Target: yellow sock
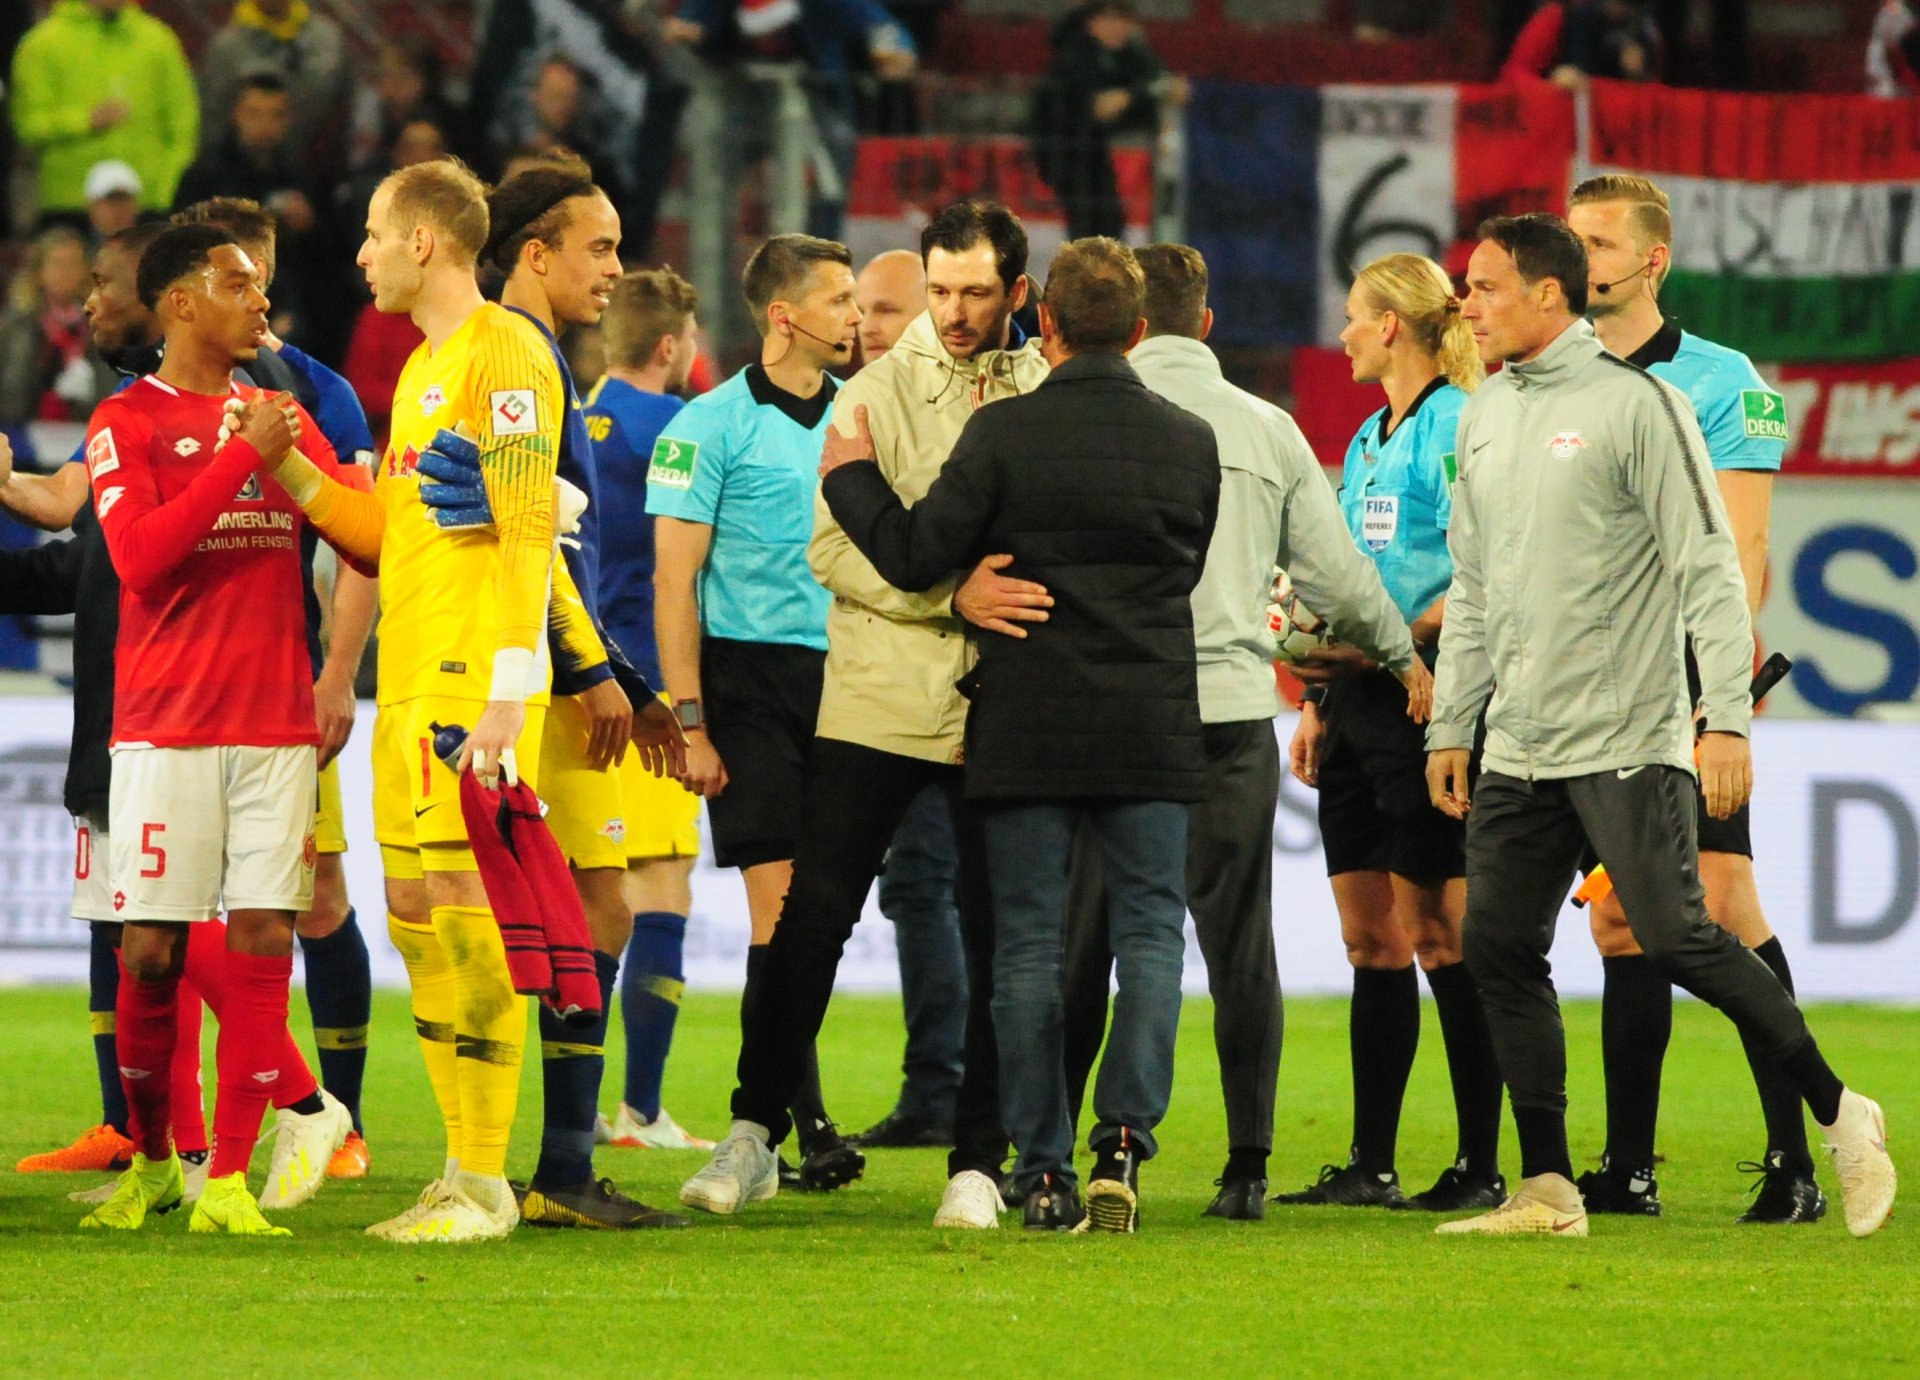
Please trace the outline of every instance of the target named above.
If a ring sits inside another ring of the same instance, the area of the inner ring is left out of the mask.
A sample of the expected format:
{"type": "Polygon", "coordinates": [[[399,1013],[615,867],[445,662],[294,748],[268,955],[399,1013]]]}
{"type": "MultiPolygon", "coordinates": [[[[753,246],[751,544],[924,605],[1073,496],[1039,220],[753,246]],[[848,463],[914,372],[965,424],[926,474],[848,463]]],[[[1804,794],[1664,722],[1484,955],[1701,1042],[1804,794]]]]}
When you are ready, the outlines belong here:
{"type": "Polygon", "coordinates": [[[434,927],[452,969],[456,996],[455,1029],[462,1139],[458,1155],[461,1172],[484,1176],[504,1175],[509,1137],[516,1112],[527,1027],[527,999],[514,991],[502,938],[489,908],[435,905],[432,910],[434,927]]]}
{"type": "Polygon", "coordinates": [[[410,980],[414,1019],[428,1076],[446,1128],[449,1159],[458,1157],[462,1143],[462,1121],[456,1053],[455,1017],[457,1008],[454,970],[432,925],[413,924],[388,914],[389,933],[406,966],[410,980]]]}

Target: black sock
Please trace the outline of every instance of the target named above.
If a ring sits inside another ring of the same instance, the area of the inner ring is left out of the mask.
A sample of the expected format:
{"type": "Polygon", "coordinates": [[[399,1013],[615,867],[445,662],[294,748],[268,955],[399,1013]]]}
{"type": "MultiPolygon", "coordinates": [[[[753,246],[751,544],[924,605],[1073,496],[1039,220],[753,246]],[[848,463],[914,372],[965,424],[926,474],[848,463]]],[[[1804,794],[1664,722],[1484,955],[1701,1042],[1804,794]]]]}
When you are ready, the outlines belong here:
{"type": "Polygon", "coordinates": [[[296,1103],[290,1105],[289,1110],[299,1115],[308,1116],[316,1114],[324,1110],[325,1105],[321,1097],[318,1087],[314,1091],[296,1103]]]}
{"type": "Polygon", "coordinates": [[[1494,1048],[1477,989],[1464,963],[1453,963],[1427,972],[1443,1037],[1455,1105],[1458,1130],[1457,1161],[1472,1170],[1490,1176],[1498,1173],[1498,1148],[1502,1099],[1502,1084],[1494,1048]]]}
{"type": "Polygon", "coordinates": [[[102,1106],[102,1122],[123,1135],[129,1132],[129,1108],[121,1080],[116,1050],[116,1007],[120,970],[115,940],[119,937],[121,925],[105,922],[90,922],[89,989],[89,1010],[102,1106]]]}
{"type": "Polygon", "coordinates": [[[341,926],[328,936],[300,941],[305,966],[306,990],[323,1086],[349,1109],[355,1131],[364,1131],[360,1107],[371,1013],[372,991],[369,951],[350,907],[341,926]]]}
{"type": "Polygon", "coordinates": [[[602,1005],[597,1023],[587,1027],[568,1025],[544,1002],[539,1005],[539,1028],[542,1045],[543,1130],[533,1181],[544,1188],[570,1188],[593,1182],[594,1131],[605,1061],[604,1049],[611,1010],[611,996],[618,974],[619,958],[596,951],[594,958],[602,1005]]]}
{"type": "Polygon", "coordinates": [[[816,1044],[809,1044],[802,1079],[789,1109],[794,1122],[796,1137],[803,1157],[838,1137],[825,1108],[821,1086],[816,1044]]]}
{"type": "Polygon", "coordinates": [[[1238,1179],[1266,1179],[1269,1151],[1263,1148],[1234,1146],[1230,1148],[1228,1160],[1222,1177],[1229,1180],[1238,1179]]]}
{"type": "MultiPolygon", "coordinates": [[[[1744,1029],[1740,1034],[1758,1092],[1766,1127],[1768,1153],[1778,1152],[1787,1166],[1809,1179],[1815,1172],[1806,1131],[1803,1104],[1799,1090],[1778,1061],[1763,1053],[1744,1029]]],[[[1795,993],[1791,971],[1778,938],[1774,937],[1752,951],[1772,970],[1790,997],[1795,993]]]]}
{"type": "Polygon", "coordinates": [[[1398,970],[1356,969],[1350,1015],[1350,1045],[1354,1102],[1353,1163],[1370,1174],[1387,1174],[1394,1170],[1397,1133],[1405,1090],[1418,1047],[1420,1024],[1418,981],[1414,964],[1398,970]]]}
{"type": "Polygon", "coordinates": [[[1564,1111],[1550,1109],[1514,1107],[1514,1115],[1521,1153],[1521,1177],[1528,1178],[1555,1172],[1571,1180],[1572,1168],[1568,1146],[1564,1111]]]}
{"type": "Polygon", "coordinates": [[[1607,1120],[1607,1153],[1610,1164],[1620,1171],[1650,1171],[1655,1158],[1655,1140],[1664,1056],[1671,1037],[1673,997],[1670,978],[1655,969],[1644,954],[1603,958],[1602,1042],[1607,1120]]]}
{"type": "Polygon", "coordinates": [[[1837,1119],[1844,1085],[1827,1063],[1820,1052],[1815,1039],[1809,1034],[1804,1046],[1797,1052],[1780,1061],[1781,1066],[1797,1087],[1818,1122],[1824,1126],[1831,1126],[1837,1119]]]}

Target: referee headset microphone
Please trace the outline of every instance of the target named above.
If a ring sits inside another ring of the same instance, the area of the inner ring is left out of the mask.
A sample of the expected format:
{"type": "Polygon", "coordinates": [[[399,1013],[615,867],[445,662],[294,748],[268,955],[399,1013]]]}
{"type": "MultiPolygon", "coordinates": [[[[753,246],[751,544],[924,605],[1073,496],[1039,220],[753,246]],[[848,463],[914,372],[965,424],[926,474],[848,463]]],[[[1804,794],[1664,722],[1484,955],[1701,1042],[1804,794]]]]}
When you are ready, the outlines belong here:
{"type": "Polygon", "coordinates": [[[846,340],[837,342],[821,337],[800,325],[790,317],[783,318],[783,324],[789,329],[806,336],[818,343],[827,345],[837,354],[849,354],[852,349],[852,341],[846,340]]]}
{"type": "Polygon", "coordinates": [[[1652,260],[1648,259],[1631,272],[1617,279],[1604,283],[1597,283],[1592,285],[1592,290],[1601,295],[1607,295],[1613,288],[1632,280],[1644,274],[1652,265],[1652,260]]]}

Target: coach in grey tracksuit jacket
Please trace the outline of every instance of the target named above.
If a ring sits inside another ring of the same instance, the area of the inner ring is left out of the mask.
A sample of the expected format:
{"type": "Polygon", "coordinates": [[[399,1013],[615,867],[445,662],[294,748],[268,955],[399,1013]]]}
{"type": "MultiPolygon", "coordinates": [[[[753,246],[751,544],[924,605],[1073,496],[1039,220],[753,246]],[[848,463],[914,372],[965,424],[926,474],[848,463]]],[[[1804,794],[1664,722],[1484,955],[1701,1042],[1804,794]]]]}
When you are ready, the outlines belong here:
{"type": "Polygon", "coordinates": [[[1722,1009],[1786,1062],[1813,1043],[1800,1013],[1765,964],[1707,918],[1697,872],[1692,717],[1683,665],[1683,635],[1694,638],[1708,730],[1747,735],[1753,639],[1738,558],[1696,421],[1684,394],[1603,350],[1587,322],[1576,319],[1540,353],[1486,380],[1462,413],[1449,545],[1454,565],[1437,671],[1429,751],[1468,749],[1483,708],[1488,722],[1483,767],[1468,818],[1466,958],[1479,985],[1522,1137],[1523,1175],[1570,1171],[1565,1165],[1565,1047],[1545,954],[1582,850],[1583,829],[1610,872],[1642,949],[1680,985],[1722,1009]]]}

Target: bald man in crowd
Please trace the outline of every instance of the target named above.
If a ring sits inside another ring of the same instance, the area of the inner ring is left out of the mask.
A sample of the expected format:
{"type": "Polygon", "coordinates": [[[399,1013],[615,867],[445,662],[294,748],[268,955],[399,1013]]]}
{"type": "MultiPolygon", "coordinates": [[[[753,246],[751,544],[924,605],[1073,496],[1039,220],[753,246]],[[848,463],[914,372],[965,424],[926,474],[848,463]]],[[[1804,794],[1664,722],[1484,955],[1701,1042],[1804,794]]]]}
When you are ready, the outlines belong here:
{"type": "Polygon", "coordinates": [[[863,268],[856,281],[856,300],[864,316],[859,330],[863,363],[872,364],[889,351],[911,321],[927,308],[926,276],[919,253],[903,248],[880,253],[863,268]]]}

